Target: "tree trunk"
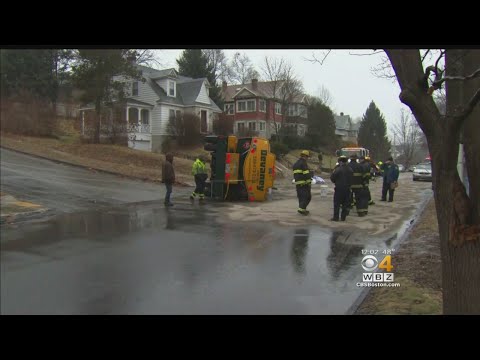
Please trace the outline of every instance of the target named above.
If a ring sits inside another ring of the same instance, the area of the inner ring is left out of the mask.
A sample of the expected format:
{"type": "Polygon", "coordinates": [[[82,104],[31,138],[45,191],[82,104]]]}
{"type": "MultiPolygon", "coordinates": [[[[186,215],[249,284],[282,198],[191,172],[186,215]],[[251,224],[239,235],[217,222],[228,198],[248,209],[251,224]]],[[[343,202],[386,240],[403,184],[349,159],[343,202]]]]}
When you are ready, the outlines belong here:
{"type": "MultiPolygon", "coordinates": [[[[444,314],[480,314],[480,229],[478,215],[478,190],[471,191],[469,199],[459,177],[457,169],[457,163],[460,135],[462,130],[456,118],[441,116],[432,99],[427,93],[428,86],[424,77],[423,68],[418,50],[386,50],[402,90],[400,96],[401,101],[410,107],[418,123],[426,135],[432,159],[433,187],[440,235],[442,267],[443,306],[444,314]]],[[[459,112],[473,95],[464,81],[449,81],[447,88],[447,115],[459,112]]],[[[462,66],[467,63],[464,56],[459,56],[462,50],[448,50],[446,60],[447,75],[464,75],[462,66]]],[[[476,160],[480,151],[479,138],[473,139],[469,133],[465,138],[465,144],[470,154],[476,154],[476,160]]],[[[478,165],[467,166],[471,188],[477,187],[480,182],[478,165]]],[[[470,126],[478,126],[478,107],[465,121],[465,130],[470,126]],[[473,120],[476,125],[470,125],[473,120]]]]}
{"type": "MultiPolygon", "coordinates": [[[[459,140],[455,144],[454,158],[450,159],[457,164],[458,156],[458,148],[460,141],[464,142],[467,161],[467,170],[470,184],[469,189],[470,196],[467,196],[465,188],[458,174],[457,168],[453,169],[454,178],[449,189],[453,203],[449,205],[444,198],[442,202],[445,209],[451,208],[450,214],[444,213],[438,220],[448,219],[440,229],[443,287],[444,314],[480,314],[480,250],[478,206],[479,174],[479,155],[480,148],[478,140],[479,116],[478,104],[475,110],[467,117],[455,136],[459,140]]],[[[479,58],[480,52],[475,53],[470,50],[449,50],[446,55],[446,75],[466,76],[474,72],[480,63],[479,58]],[[472,61],[476,57],[477,61],[472,61]]],[[[447,94],[447,101],[446,108],[447,114],[451,114],[465,107],[468,102],[480,85],[480,81],[475,80],[468,82],[448,82],[446,86],[447,94]]],[[[445,153],[451,147],[444,143],[445,153]]],[[[445,134],[451,138],[453,134],[445,134]]]]}
{"type": "Polygon", "coordinates": [[[96,102],[95,113],[95,129],[93,142],[96,144],[99,144],[100,142],[100,129],[101,109],[101,102],[97,100],[96,102]]]}

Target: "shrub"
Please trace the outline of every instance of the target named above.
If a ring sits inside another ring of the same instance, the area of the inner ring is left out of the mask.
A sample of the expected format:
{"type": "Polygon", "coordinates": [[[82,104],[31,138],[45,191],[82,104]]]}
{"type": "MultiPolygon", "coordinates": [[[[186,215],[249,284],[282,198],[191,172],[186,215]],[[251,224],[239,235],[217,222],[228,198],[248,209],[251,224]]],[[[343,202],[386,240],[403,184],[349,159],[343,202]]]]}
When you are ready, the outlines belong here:
{"type": "Polygon", "coordinates": [[[270,142],[271,152],[273,152],[279,160],[282,156],[287,155],[289,151],[289,147],[286,144],[278,142],[270,142]]]}

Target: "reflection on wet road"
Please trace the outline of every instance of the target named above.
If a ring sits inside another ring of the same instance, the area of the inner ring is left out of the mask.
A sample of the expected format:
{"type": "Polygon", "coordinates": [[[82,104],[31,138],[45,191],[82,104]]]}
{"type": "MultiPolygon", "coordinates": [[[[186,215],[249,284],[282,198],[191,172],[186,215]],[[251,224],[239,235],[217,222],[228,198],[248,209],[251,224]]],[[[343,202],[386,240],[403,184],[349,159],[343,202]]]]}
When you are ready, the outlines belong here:
{"type": "Polygon", "coordinates": [[[343,231],[332,232],[317,226],[281,227],[259,221],[245,227],[245,223],[217,222],[228,207],[182,203],[168,209],[158,204],[151,203],[146,205],[119,206],[104,210],[63,214],[44,222],[24,224],[2,228],[1,251],[1,314],[344,314],[362,290],[355,286],[361,278],[361,249],[365,247],[386,248],[383,239],[366,238],[343,231]]]}

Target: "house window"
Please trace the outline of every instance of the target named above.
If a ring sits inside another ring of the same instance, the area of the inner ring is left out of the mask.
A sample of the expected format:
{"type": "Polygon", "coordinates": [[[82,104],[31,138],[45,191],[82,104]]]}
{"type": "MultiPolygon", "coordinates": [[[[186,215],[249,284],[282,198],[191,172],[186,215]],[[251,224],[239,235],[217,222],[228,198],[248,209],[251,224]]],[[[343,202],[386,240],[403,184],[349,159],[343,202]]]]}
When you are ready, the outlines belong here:
{"type": "Polygon", "coordinates": [[[168,95],[174,97],[175,97],[176,90],[175,81],[173,81],[169,80],[168,84],[168,95]]]}
{"type": "Polygon", "coordinates": [[[137,108],[129,108],[128,110],[128,114],[129,124],[135,126],[137,126],[139,121],[139,113],[137,108]]]}
{"type": "Polygon", "coordinates": [[[243,100],[237,102],[237,112],[253,112],[256,110],[256,106],[255,105],[256,101],[254,100],[243,100]]]}
{"type": "Polygon", "coordinates": [[[265,122],[259,122],[259,130],[261,131],[265,131],[265,122]]]}
{"type": "Polygon", "coordinates": [[[169,111],[169,118],[170,120],[175,119],[175,110],[171,109],[169,111]]]}
{"type": "Polygon", "coordinates": [[[275,104],[275,113],[281,115],[281,104],[277,102],[275,104]]]}
{"type": "Polygon", "coordinates": [[[254,131],[256,131],[256,123],[254,122],[249,122],[248,125],[249,130],[254,131]]]}
{"type": "Polygon", "coordinates": [[[264,112],[266,112],[266,101],[264,100],[259,100],[259,111],[264,112]]]}
{"type": "Polygon", "coordinates": [[[141,112],[141,121],[143,125],[148,125],[149,123],[149,110],[145,109],[142,109],[141,112]]]}
{"type": "Polygon", "coordinates": [[[224,108],[225,113],[230,115],[234,114],[234,104],[226,104],[225,103],[224,108]]]}
{"type": "Polygon", "coordinates": [[[237,123],[237,128],[238,132],[242,132],[245,128],[245,124],[243,123],[237,123]]]}
{"type": "Polygon", "coordinates": [[[299,109],[298,104],[293,104],[288,107],[288,115],[291,116],[298,116],[299,114],[299,109]]]}
{"type": "Polygon", "coordinates": [[[182,114],[183,113],[179,110],[176,110],[176,118],[179,119],[181,118],[182,114]]]}
{"type": "Polygon", "coordinates": [[[139,94],[139,86],[138,82],[133,82],[132,85],[132,96],[138,96],[139,94]]]}
{"type": "Polygon", "coordinates": [[[299,105],[298,108],[299,116],[303,117],[307,117],[307,113],[306,108],[304,105],[299,105]]]}

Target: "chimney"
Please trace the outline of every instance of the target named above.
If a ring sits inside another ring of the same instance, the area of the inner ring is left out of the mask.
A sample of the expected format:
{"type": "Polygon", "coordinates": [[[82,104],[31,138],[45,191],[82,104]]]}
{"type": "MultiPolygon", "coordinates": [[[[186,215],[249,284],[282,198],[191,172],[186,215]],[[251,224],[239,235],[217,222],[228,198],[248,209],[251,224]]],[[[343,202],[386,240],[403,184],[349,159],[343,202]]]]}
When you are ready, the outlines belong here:
{"type": "Polygon", "coordinates": [[[252,89],[255,90],[259,89],[258,88],[258,79],[252,79],[251,81],[252,85],[252,89]]]}
{"type": "Polygon", "coordinates": [[[344,113],[342,112],[341,111],[340,116],[344,116],[344,113]]]}
{"type": "Polygon", "coordinates": [[[222,91],[225,92],[227,91],[227,82],[224,80],[222,83],[222,91]]]}
{"type": "Polygon", "coordinates": [[[134,54],[130,54],[127,58],[127,59],[131,65],[135,65],[136,63],[136,55],[134,54]]]}

